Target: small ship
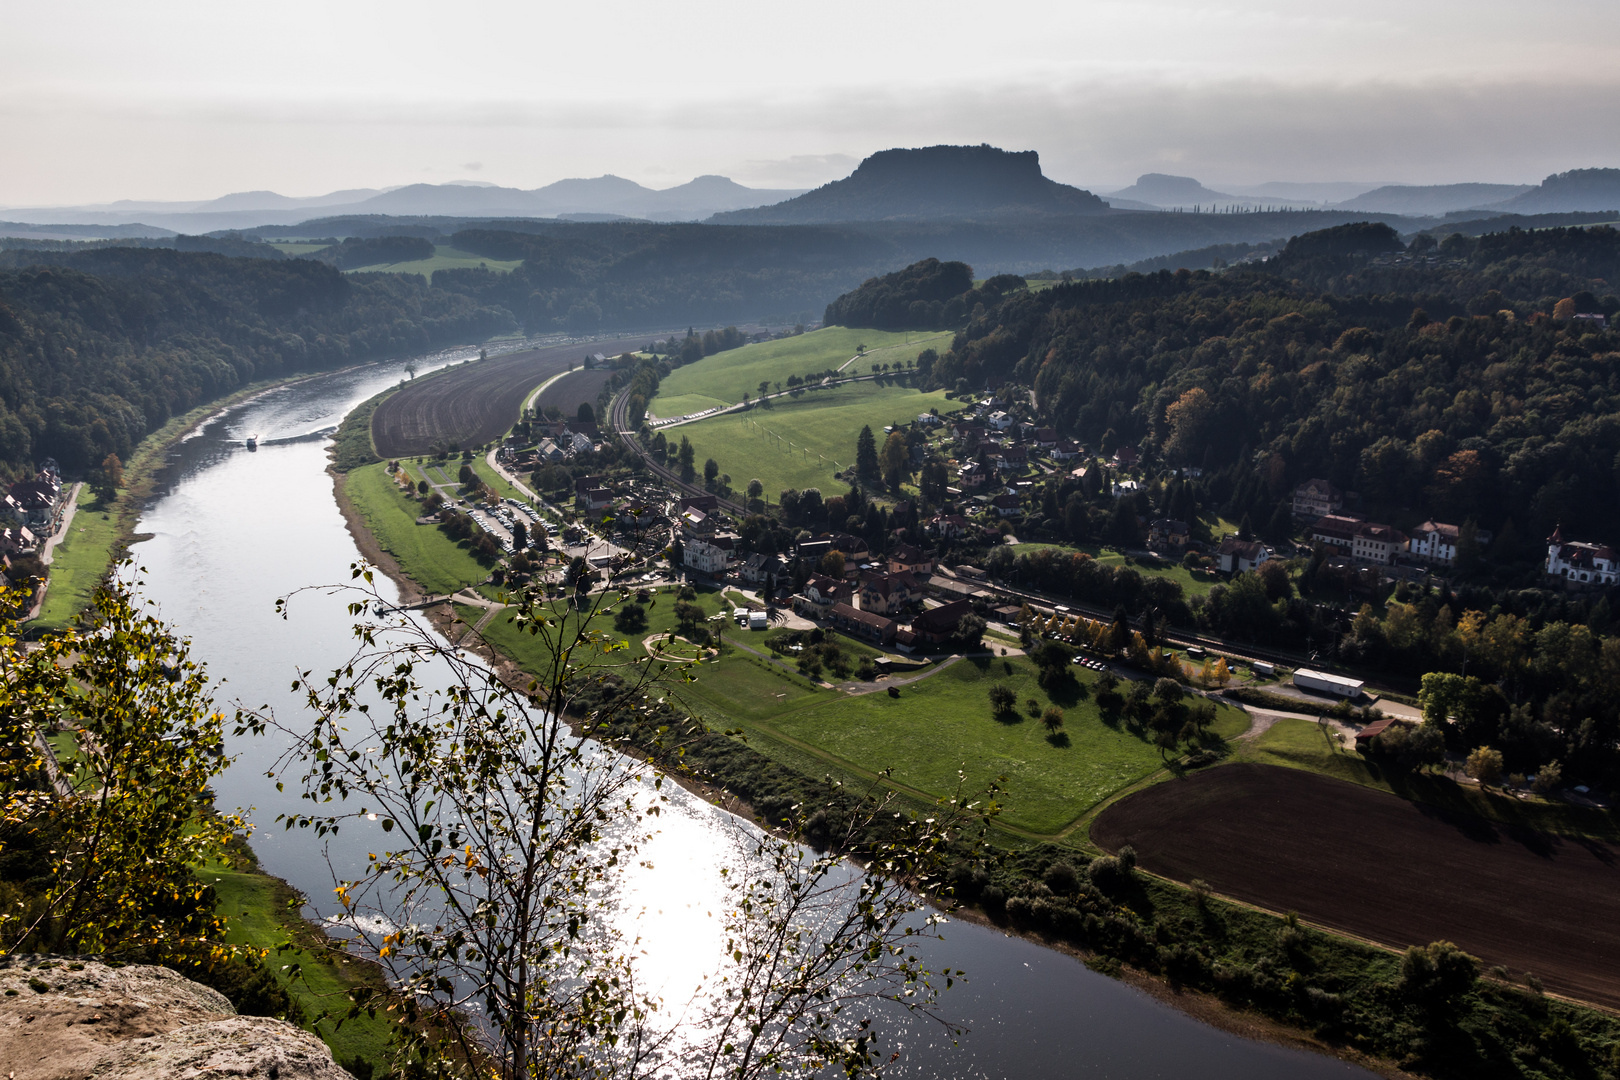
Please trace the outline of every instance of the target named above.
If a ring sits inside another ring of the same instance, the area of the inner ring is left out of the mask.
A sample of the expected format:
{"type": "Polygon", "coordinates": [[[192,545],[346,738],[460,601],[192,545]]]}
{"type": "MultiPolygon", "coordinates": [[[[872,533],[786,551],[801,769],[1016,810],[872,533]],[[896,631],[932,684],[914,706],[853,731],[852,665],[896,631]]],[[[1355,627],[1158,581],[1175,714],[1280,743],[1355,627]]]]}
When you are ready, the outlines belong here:
{"type": "Polygon", "coordinates": [[[258,440],[258,434],[251,434],[246,440],[246,447],[251,451],[256,451],[258,440]]]}

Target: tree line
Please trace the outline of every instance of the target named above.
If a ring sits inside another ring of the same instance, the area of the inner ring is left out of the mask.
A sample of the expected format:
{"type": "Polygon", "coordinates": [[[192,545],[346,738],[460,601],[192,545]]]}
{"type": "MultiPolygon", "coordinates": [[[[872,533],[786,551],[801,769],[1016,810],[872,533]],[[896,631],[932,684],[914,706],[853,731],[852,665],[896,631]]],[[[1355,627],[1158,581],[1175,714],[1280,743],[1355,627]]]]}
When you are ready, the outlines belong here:
{"type": "Polygon", "coordinates": [[[7,252],[0,256],[0,472],[12,478],[29,472],[43,456],[55,457],[68,477],[84,476],[112,454],[126,461],[137,442],[173,417],[257,381],[303,371],[326,370],[383,356],[409,355],[514,329],[509,313],[402,275],[369,275],[353,279],[317,261],[244,259],[160,249],[105,248],[61,253],[7,252]]]}

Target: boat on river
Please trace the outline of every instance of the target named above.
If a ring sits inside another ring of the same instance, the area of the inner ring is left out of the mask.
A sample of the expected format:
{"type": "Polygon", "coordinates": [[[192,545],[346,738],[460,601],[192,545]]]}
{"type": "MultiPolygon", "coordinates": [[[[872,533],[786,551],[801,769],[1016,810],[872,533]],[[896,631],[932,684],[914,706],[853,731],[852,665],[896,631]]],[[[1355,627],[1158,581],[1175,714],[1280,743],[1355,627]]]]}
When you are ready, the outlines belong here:
{"type": "Polygon", "coordinates": [[[256,451],[258,440],[258,436],[256,433],[247,437],[245,445],[251,451],[256,451]]]}

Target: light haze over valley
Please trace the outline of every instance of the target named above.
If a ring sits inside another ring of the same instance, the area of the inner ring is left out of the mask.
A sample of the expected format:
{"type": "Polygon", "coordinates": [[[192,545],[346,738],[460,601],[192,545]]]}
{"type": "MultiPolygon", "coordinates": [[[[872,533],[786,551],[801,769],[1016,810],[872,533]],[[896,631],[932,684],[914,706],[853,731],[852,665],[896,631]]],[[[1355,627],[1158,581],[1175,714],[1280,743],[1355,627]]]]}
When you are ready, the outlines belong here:
{"type": "Polygon", "coordinates": [[[953,0],[573,4],[0,0],[0,1067],[18,1080],[185,1080],[208,1072],[269,1080],[752,1080],[771,1077],[1608,1080],[1620,1077],[1620,5],[1596,0],[1114,2],[999,8],[953,0]]]}

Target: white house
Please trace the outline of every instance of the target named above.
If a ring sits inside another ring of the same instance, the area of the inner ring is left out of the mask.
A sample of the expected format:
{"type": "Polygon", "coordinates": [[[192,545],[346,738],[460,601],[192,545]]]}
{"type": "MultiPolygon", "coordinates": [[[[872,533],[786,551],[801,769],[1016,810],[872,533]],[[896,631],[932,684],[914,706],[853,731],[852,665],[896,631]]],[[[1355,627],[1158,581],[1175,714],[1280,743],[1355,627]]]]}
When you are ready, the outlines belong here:
{"type": "Polygon", "coordinates": [[[1415,529],[1409,540],[1408,549],[1412,556],[1432,565],[1451,566],[1455,564],[1459,532],[1458,526],[1427,520],[1415,529]]]}
{"type": "Polygon", "coordinates": [[[1217,550],[1217,557],[1220,570],[1227,573],[1252,571],[1271,557],[1271,552],[1259,541],[1243,541],[1235,536],[1230,536],[1222,540],[1217,550]]]}
{"type": "Polygon", "coordinates": [[[1003,431],[1009,428],[1013,422],[1012,417],[1004,411],[999,410],[992,413],[986,418],[989,425],[999,431],[1003,431]]]}
{"type": "Polygon", "coordinates": [[[1550,576],[1562,579],[1568,587],[1581,588],[1614,585],[1620,573],[1620,558],[1609,546],[1577,541],[1565,541],[1560,525],[1548,539],[1548,552],[1545,572],[1550,576]]]}
{"type": "Polygon", "coordinates": [[[706,537],[690,537],[683,544],[683,564],[693,570],[716,576],[724,574],[731,565],[735,557],[735,537],[718,535],[706,537]]]}
{"type": "Polygon", "coordinates": [[[1306,481],[1297,487],[1293,493],[1293,512],[1296,517],[1305,518],[1318,518],[1336,513],[1343,506],[1343,492],[1326,479],[1314,478],[1306,481]]]}

